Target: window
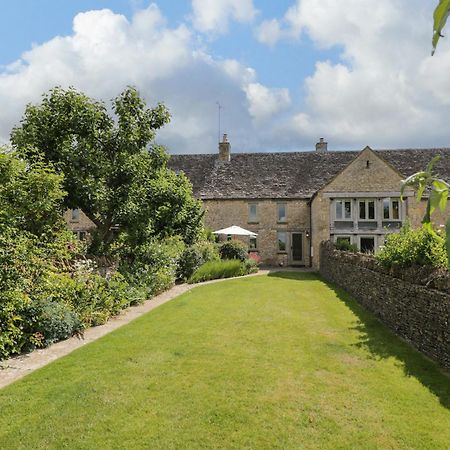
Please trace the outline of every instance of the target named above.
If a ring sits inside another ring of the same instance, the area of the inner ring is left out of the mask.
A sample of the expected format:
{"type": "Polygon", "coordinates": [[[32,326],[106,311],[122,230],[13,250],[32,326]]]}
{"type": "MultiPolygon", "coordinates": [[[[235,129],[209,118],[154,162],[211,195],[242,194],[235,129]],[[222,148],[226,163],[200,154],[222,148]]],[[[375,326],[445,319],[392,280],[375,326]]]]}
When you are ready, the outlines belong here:
{"type": "Polygon", "coordinates": [[[384,198],[383,203],[383,219],[388,220],[400,220],[400,203],[399,199],[384,198]]]}
{"type": "Polygon", "coordinates": [[[278,217],[278,222],[286,222],[287,220],[287,205],[283,203],[279,203],[278,205],[277,203],[277,207],[278,213],[277,211],[278,217]]]}
{"type": "Polygon", "coordinates": [[[256,250],[257,248],[257,238],[255,237],[250,237],[249,242],[249,249],[252,250],[256,250]]]}
{"type": "Polygon", "coordinates": [[[250,203],[249,206],[249,223],[256,223],[258,222],[257,205],[256,203],[250,203]]]}
{"type": "Polygon", "coordinates": [[[351,200],[337,200],[335,204],[335,212],[336,220],[351,220],[352,218],[352,207],[351,200]]]}
{"type": "Polygon", "coordinates": [[[375,220],[375,200],[359,200],[359,219],[362,220],[375,220]]]}
{"type": "Polygon", "coordinates": [[[78,209],[72,209],[71,216],[71,220],[74,221],[79,221],[80,217],[80,210],[78,209]]]}
{"type": "Polygon", "coordinates": [[[282,252],[286,252],[287,248],[287,233],[285,232],[277,232],[278,246],[278,251],[282,252]]]}
{"type": "Polygon", "coordinates": [[[375,238],[373,237],[360,237],[360,251],[364,253],[373,253],[375,249],[375,238]]]}
{"type": "Polygon", "coordinates": [[[392,215],[392,219],[395,220],[399,220],[400,218],[400,205],[398,200],[392,200],[391,203],[392,215]]]}

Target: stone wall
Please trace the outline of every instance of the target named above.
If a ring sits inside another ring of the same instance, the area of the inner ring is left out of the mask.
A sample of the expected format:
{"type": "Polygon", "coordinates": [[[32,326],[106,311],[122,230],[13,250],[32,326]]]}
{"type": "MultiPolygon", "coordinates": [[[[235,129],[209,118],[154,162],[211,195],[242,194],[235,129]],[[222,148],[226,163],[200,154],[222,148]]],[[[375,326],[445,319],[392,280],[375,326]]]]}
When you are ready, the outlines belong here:
{"type": "MultiPolygon", "coordinates": [[[[289,235],[293,232],[303,232],[303,248],[304,260],[302,265],[309,266],[309,241],[305,235],[310,232],[309,220],[310,220],[308,200],[274,200],[203,200],[205,211],[205,225],[214,230],[225,228],[232,225],[240,226],[258,234],[257,241],[259,255],[263,263],[269,265],[290,265],[290,245],[287,252],[278,252],[277,231],[286,231],[289,235]],[[277,203],[285,203],[287,207],[287,220],[283,224],[277,221],[277,203]],[[258,213],[257,222],[249,222],[249,203],[256,203],[258,213]]],[[[247,244],[249,239],[243,239],[247,244]]]]}
{"type": "Polygon", "coordinates": [[[326,280],[334,283],[349,293],[363,306],[370,311],[398,335],[408,341],[419,350],[437,362],[447,370],[450,370],[450,278],[447,271],[433,271],[423,268],[404,271],[388,271],[379,266],[375,259],[369,256],[337,251],[329,241],[321,244],[320,272],[326,280]]]}

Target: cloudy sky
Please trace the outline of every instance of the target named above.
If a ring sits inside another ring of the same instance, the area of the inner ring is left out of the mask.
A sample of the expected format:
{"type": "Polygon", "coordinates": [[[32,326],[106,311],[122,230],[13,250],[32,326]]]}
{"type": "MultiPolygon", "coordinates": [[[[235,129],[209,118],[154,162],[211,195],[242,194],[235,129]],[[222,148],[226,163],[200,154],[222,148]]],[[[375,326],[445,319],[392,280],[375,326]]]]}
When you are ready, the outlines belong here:
{"type": "Polygon", "coordinates": [[[19,122],[26,104],[39,101],[41,94],[56,85],[73,86],[106,103],[128,85],[136,85],[149,104],[164,101],[173,116],[171,124],[158,134],[158,142],[167,145],[171,153],[210,153],[216,151],[218,136],[218,101],[222,106],[222,132],[228,133],[235,152],[311,150],[319,137],[326,137],[331,149],[360,149],[367,145],[377,148],[450,147],[450,38],[442,39],[435,56],[431,57],[432,12],[438,0],[159,0],[152,2],[145,0],[2,0],[0,8],[0,142],[7,143],[10,129],[19,122]]]}

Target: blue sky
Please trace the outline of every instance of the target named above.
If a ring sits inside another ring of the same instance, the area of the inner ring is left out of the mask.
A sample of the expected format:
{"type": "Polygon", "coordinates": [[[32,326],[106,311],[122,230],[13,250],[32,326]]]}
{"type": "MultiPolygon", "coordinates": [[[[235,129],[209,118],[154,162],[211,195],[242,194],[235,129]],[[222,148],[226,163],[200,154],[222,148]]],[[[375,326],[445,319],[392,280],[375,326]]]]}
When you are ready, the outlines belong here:
{"type": "Polygon", "coordinates": [[[164,101],[172,111],[173,123],[159,134],[159,140],[175,153],[216,151],[217,131],[214,118],[217,99],[224,105],[223,129],[229,133],[235,151],[311,150],[319,136],[325,136],[334,149],[357,149],[369,145],[380,148],[447,146],[450,136],[443,118],[450,103],[450,77],[444,77],[450,66],[450,47],[444,40],[434,60],[429,57],[433,0],[359,0],[280,0],[275,2],[266,0],[160,0],[153,3],[146,0],[4,0],[0,7],[0,49],[0,101],[5,105],[0,115],[0,140],[6,143],[11,126],[17,124],[26,103],[39,101],[40,95],[54,85],[73,86],[107,102],[128,84],[135,84],[149,102],[164,101]]]}
{"type": "MultiPolygon", "coordinates": [[[[148,0],[21,0],[19,1],[4,1],[0,18],[0,28],[3,34],[0,56],[0,64],[4,65],[12,63],[35,44],[42,44],[57,35],[64,36],[71,34],[74,16],[78,13],[91,10],[108,8],[131,19],[136,11],[148,5],[148,0]]],[[[306,38],[301,42],[287,42],[277,48],[270,48],[258,42],[254,37],[253,30],[246,25],[233,23],[228,34],[211,39],[207,37],[204,42],[217,58],[236,58],[243,63],[256,69],[262,83],[277,86],[288,86],[300,95],[302,80],[313,73],[316,60],[320,58],[336,61],[339,59],[339,49],[319,50],[306,38]]],[[[191,10],[190,2],[185,0],[166,0],[156,2],[172,25],[176,25],[188,20],[191,10]]],[[[254,1],[260,19],[282,16],[292,3],[292,0],[254,1]]]]}

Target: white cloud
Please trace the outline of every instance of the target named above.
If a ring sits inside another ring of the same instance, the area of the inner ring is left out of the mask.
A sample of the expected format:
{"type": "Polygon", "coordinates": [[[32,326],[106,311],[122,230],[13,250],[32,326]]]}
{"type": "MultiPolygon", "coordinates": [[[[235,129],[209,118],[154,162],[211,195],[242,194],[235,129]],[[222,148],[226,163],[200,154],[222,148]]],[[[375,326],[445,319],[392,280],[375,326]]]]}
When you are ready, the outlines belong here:
{"type": "Polygon", "coordinates": [[[279,104],[287,94],[258,85],[268,101],[268,106],[260,102],[262,112],[258,111],[258,98],[256,94],[248,98],[248,90],[252,83],[257,83],[257,74],[252,68],[246,67],[235,60],[217,60],[197,46],[195,39],[187,26],[183,24],[175,28],[170,28],[157,6],[151,5],[146,9],[138,11],[131,20],[107,9],[78,14],[74,19],[73,34],[65,37],[57,37],[28,51],[17,61],[0,73],[0,141],[7,141],[12,126],[17,125],[27,103],[39,101],[42,94],[58,84],[64,87],[73,86],[93,97],[107,102],[122,91],[127,85],[136,85],[150,105],[162,100],[169,108],[173,118],[171,123],[157,134],[159,142],[167,145],[170,151],[177,153],[202,152],[215,152],[217,144],[217,100],[223,105],[222,129],[229,132],[234,148],[241,151],[245,149],[258,147],[256,134],[250,132],[254,126],[253,119],[277,114],[281,110],[279,104]]]}
{"type": "Polygon", "coordinates": [[[279,19],[275,18],[264,20],[255,30],[255,34],[257,39],[260,43],[268,45],[272,47],[280,41],[285,40],[295,40],[299,39],[303,26],[301,18],[301,14],[299,10],[301,4],[300,2],[293,5],[288,9],[283,18],[279,19]]]}
{"type": "Polygon", "coordinates": [[[276,19],[272,19],[263,21],[256,30],[256,34],[257,40],[261,43],[268,45],[272,47],[278,42],[286,36],[286,33],[281,27],[280,21],[276,19]]]}
{"type": "Polygon", "coordinates": [[[193,22],[194,26],[197,30],[202,32],[223,33],[228,30],[229,21],[232,20],[243,23],[250,23],[254,18],[257,12],[253,4],[253,0],[192,0],[193,18],[193,22]]]}
{"type": "Polygon", "coordinates": [[[257,123],[264,121],[271,118],[276,114],[288,108],[291,103],[289,92],[287,89],[270,89],[258,83],[250,83],[246,86],[245,90],[249,104],[249,111],[251,115],[257,123]]]}
{"type": "Polygon", "coordinates": [[[433,146],[450,144],[450,129],[447,124],[449,119],[447,109],[450,102],[450,44],[442,42],[435,57],[430,58],[433,1],[409,0],[321,0],[298,0],[282,18],[263,23],[257,32],[260,41],[272,46],[281,40],[300,39],[306,35],[318,49],[334,49],[340,56],[340,61],[334,62],[327,60],[317,61],[314,72],[304,81],[302,88],[305,94],[304,103],[283,125],[284,134],[291,140],[305,138],[311,141],[320,135],[326,136],[332,147],[347,147],[360,148],[367,144],[377,147],[433,146]]]}

